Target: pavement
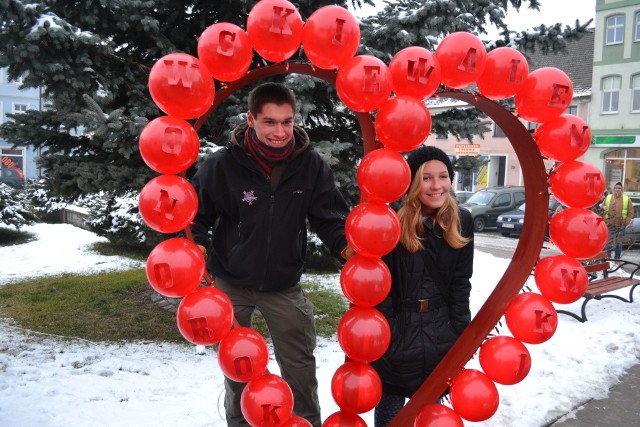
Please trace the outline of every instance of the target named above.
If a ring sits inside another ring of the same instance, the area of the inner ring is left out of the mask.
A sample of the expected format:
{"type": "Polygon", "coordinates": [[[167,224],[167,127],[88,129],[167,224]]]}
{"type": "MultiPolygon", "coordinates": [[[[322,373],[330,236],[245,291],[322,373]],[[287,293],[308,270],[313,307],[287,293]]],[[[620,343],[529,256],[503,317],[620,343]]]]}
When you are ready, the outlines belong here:
{"type": "Polygon", "coordinates": [[[639,363],[628,370],[618,383],[611,387],[607,398],[599,400],[590,400],[572,410],[557,420],[544,426],[545,427],[640,427],[640,359],[639,363]]]}

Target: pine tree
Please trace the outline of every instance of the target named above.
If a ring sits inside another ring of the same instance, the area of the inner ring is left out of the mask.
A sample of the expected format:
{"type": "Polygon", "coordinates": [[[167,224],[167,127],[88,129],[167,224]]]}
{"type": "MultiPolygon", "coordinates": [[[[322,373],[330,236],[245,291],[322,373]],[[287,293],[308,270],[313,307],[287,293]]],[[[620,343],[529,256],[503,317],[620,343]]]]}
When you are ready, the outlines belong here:
{"type": "MultiPolygon", "coordinates": [[[[155,173],[144,164],[138,152],[138,136],[148,121],[163,114],[151,100],[147,86],[149,72],[156,60],[170,52],[183,52],[197,56],[197,39],[207,26],[217,22],[231,22],[245,29],[248,14],[257,1],[223,0],[194,0],[188,1],[158,0],[0,0],[0,66],[8,66],[9,78],[23,77],[24,87],[41,87],[48,108],[14,116],[0,127],[0,137],[16,145],[32,145],[43,150],[41,165],[45,169],[53,195],[77,196],[102,190],[123,193],[130,189],[139,190],[155,173]]],[[[381,13],[366,19],[361,23],[362,45],[357,54],[373,54],[387,62],[400,49],[414,45],[433,49],[438,40],[452,31],[467,31],[485,35],[487,23],[494,22],[502,31],[502,38],[487,46],[516,45],[530,50],[537,48],[547,51],[561,50],[565,39],[579,36],[585,26],[562,30],[559,26],[539,27],[536,35],[510,33],[504,22],[505,13],[521,6],[519,0],[472,1],[450,0],[415,1],[401,0],[389,3],[381,13]]],[[[356,115],[341,106],[333,86],[307,76],[290,75],[273,78],[287,81],[300,98],[302,124],[308,131],[314,144],[330,162],[345,193],[354,205],[358,199],[354,166],[363,153],[356,115]]],[[[245,111],[247,90],[242,90],[227,99],[206,122],[199,134],[203,141],[224,145],[230,129],[245,111]]],[[[461,138],[468,138],[485,130],[474,110],[451,112],[451,121],[440,120],[433,130],[439,134],[452,133],[461,138]]],[[[305,21],[314,10],[329,4],[358,7],[371,0],[302,0],[293,2],[305,21]]],[[[255,53],[252,68],[265,65],[265,61],[255,53]]],[[[538,0],[529,0],[528,7],[538,8],[538,0]]],[[[301,49],[293,60],[306,60],[301,49]]]]}

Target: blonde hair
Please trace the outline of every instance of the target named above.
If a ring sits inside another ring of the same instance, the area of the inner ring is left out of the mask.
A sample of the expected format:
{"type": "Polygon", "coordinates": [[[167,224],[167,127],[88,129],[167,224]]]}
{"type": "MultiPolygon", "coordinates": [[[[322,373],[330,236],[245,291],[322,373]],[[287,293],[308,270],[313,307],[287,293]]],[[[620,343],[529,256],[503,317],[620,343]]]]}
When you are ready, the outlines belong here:
{"type": "MultiPolygon", "coordinates": [[[[425,248],[423,242],[424,239],[420,237],[424,232],[424,228],[422,210],[422,204],[419,198],[423,176],[423,171],[425,164],[422,164],[415,173],[409,189],[403,198],[403,203],[398,212],[401,232],[400,238],[400,242],[408,252],[414,253],[425,248]]],[[[457,203],[450,191],[447,198],[444,203],[436,212],[435,223],[439,226],[443,233],[443,237],[449,246],[455,249],[459,249],[469,243],[470,239],[462,236],[461,232],[460,217],[457,203]]]]}

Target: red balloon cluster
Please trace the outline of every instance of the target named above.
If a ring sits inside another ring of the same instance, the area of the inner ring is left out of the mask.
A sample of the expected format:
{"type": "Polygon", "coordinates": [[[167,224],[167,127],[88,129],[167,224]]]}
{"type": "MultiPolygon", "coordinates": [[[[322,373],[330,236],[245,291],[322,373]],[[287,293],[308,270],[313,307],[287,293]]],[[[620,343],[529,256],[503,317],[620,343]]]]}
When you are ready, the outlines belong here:
{"type": "MultiPolygon", "coordinates": [[[[398,52],[388,64],[370,55],[354,56],[361,40],[358,22],[349,11],[338,6],[325,6],[312,13],[304,24],[295,6],[287,0],[263,0],[255,4],[247,18],[246,31],[231,23],[219,22],[205,29],[197,43],[198,58],[182,53],[172,53],[159,59],[150,72],[149,89],[152,99],[167,116],[151,121],[141,133],[139,148],[145,164],[162,175],[151,180],[141,191],[139,209],[144,222],[159,233],[175,233],[189,226],[197,209],[197,198],[191,185],[180,176],[194,163],[200,149],[197,133],[186,120],[200,117],[211,109],[214,98],[214,81],[235,82],[249,71],[254,51],[269,62],[287,61],[303,47],[308,60],[318,69],[337,70],[336,89],[341,102],[356,112],[376,112],[375,131],[383,147],[364,156],[356,175],[363,202],[351,211],[345,226],[348,243],[356,252],[341,271],[341,289],[354,306],[345,313],[338,328],[338,339],[349,360],[336,371],[332,381],[332,395],[341,410],[328,417],[322,426],[367,426],[358,415],[375,407],[382,391],[377,373],[367,364],[385,353],[390,339],[389,325],[375,306],[385,299],[391,286],[390,273],[381,259],[399,242],[400,230],[396,214],[387,204],[404,196],[412,177],[402,154],[422,146],[431,131],[431,115],[423,103],[441,84],[457,90],[476,83],[481,95],[496,101],[515,96],[516,112],[524,119],[542,124],[536,131],[536,144],[546,157],[561,163],[549,176],[551,190],[568,209],[554,216],[550,226],[551,239],[565,255],[543,259],[536,265],[535,278],[542,295],[528,293],[515,296],[504,315],[514,337],[493,337],[481,346],[479,360],[486,374],[469,368],[460,372],[451,382],[451,400],[455,411],[438,404],[424,406],[416,419],[415,426],[462,426],[461,418],[478,422],[493,416],[499,401],[495,383],[514,384],[525,378],[532,362],[524,343],[539,343],[551,338],[558,320],[551,302],[567,303],[582,296],[586,274],[576,259],[588,258],[603,248],[607,231],[601,218],[583,209],[598,201],[605,187],[601,172],[577,160],[589,147],[592,133],[582,119],[564,113],[573,95],[573,85],[564,72],[554,68],[542,68],[530,73],[525,56],[508,46],[488,52],[481,40],[471,33],[451,33],[440,43],[434,54],[421,47],[409,47],[398,52]]],[[[185,339],[197,344],[208,345],[219,342],[218,359],[225,376],[248,384],[242,396],[243,415],[253,425],[309,426],[307,421],[292,414],[293,396],[284,379],[266,372],[268,352],[264,338],[249,328],[232,329],[233,309],[228,297],[215,287],[198,287],[204,273],[204,260],[198,248],[185,238],[174,238],[157,245],[147,260],[147,277],[152,287],[167,297],[183,297],[177,316],[178,326],[185,339]]]]}

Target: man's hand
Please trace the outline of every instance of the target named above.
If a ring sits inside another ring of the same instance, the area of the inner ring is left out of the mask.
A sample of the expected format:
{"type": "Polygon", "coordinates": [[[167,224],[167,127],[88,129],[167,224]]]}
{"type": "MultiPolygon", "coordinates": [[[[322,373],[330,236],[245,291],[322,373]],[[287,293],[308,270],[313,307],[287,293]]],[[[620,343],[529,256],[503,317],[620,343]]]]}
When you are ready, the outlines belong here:
{"type": "Polygon", "coordinates": [[[348,245],[341,251],[341,255],[345,260],[349,260],[352,256],[356,254],[356,251],[348,245]]]}
{"type": "Polygon", "coordinates": [[[205,262],[208,258],[207,249],[202,245],[197,244],[197,246],[201,251],[204,257],[205,262]]]}

